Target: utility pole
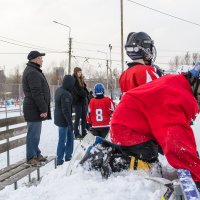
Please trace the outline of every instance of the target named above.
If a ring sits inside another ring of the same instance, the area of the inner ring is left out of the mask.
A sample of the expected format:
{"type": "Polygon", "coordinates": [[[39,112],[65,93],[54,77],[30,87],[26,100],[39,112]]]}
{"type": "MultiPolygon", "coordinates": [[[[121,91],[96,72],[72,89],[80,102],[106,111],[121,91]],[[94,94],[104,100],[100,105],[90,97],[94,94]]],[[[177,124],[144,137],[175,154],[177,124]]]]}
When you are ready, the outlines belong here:
{"type": "Polygon", "coordinates": [[[108,68],[109,70],[108,60],[106,60],[106,71],[107,69],[106,74],[107,72],[106,77],[107,75],[106,80],[106,88],[108,92],[108,68]]]}
{"type": "Polygon", "coordinates": [[[69,37],[68,35],[69,41],[69,50],[68,54],[69,52],[69,57],[68,62],[69,60],[68,65],[68,74],[72,73],[71,72],[71,56],[72,42],[72,38],[70,37],[71,31],[71,27],[65,24],[59,23],[61,22],[53,21],[55,23],[68,28],[69,30],[69,37]]]}
{"type": "Polygon", "coordinates": [[[110,88],[111,98],[113,98],[113,94],[111,93],[113,93],[112,88],[112,67],[111,69],[112,64],[111,55],[112,46],[113,45],[109,44],[110,56],[110,68],[109,66],[110,72],[110,88]]]}
{"type": "Polygon", "coordinates": [[[124,71],[124,50],[123,35],[123,0],[120,0],[121,7],[120,5],[121,11],[121,58],[122,72],[124,71]]]}
{"type": "Polygon", "coordinates": [[[109,88],[109,86],[108,88],[109,82],[108,83],[109,77],[109,65],[108,56],[106,52],[98,50],[97,52],[102,53],[106,55],[106,87],[107,93],[109,88]]]}
{"type": "Polygon", "coordinates": [[[72,39],[73,38],[69,37],[69,53],[68,66],[68,73],[70,76],[71,72],[71,55],[72,43],[72,39]]]}

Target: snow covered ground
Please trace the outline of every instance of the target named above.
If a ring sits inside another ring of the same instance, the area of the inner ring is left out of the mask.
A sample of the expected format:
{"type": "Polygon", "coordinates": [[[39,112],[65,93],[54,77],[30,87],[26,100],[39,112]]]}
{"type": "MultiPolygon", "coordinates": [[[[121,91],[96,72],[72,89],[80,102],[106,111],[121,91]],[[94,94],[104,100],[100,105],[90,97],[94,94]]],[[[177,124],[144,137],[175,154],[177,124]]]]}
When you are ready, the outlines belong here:
{"type": "MultiPolygon", "coordinates": [[[[41,168],[41,174],[43,177],[40,183],[36,186],[29,187],[26,185],[28,178],[22,179],[19,183],[20,186],[18,190],[14,190],[12,185],[5,188],[4,190],[0,191],[0,200],[15,200],[17,199],[30,200],[98,200],[155,200],[160,199],[164,188],[154,182],[147,180],[142,176],[136,172],[124,172],[113,175],[107,180],[102,179],[101,175],[97,172],[89,172],[79,169],[76,174],[67,177],[66,174],[68,164],[66,161],[64,164],[56,169],[54,169],[53,162],[41,168]]],[[[56,125],[55,127],[52,120],[43,122],[42,132],[40,145],[43,155],[55,155],[58,138],[58,131],[56,125]]],[[[11,152],[11,162],[13,163],[25,157],[25,147],[21,147],[11,152]]],[[[195,122],[193,128],[194,129],[198,147],[200,147],[200,138],[199,134],[200,128],[199,126],[200,122],[200,118],[198,117],[195,122]]],[[[6,165],[6,154],[0,154],[0,169],[6,165]]],[[[164,157],[161,157],[162,163],[166,166],[168,166],[167,162],[164,157]]],[[[37,176],[33,173],[32,178],[37,176]]],[[[76,145],[79,143],[76,140],[76,145]]]]}

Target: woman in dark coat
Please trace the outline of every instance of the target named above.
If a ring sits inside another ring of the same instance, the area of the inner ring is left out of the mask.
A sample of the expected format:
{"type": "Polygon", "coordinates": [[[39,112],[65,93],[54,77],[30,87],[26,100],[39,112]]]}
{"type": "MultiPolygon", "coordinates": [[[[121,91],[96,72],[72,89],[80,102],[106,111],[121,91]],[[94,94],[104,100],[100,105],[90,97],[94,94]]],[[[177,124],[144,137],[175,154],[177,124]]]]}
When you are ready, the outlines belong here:
{"type": "Polygon", "coordinates": [[[75,79],[75,83],[74,88],[72,93],[73,95],[73,104],[75,111],[75,117],[74,130],[74,134],[76,138],[80,138],[85,136],[86,134],[86,119],[88,104],[88,95],[89,93],[86,87],[86,85],[84,81],[84,78],[82,74],[82,69],[78,67],[75,67],[74,69],[74,73],[73,75],[75,79]],[[80,121],[81,118],[81,131],[82,135],[80,135],[79,125],[80,121]]]}

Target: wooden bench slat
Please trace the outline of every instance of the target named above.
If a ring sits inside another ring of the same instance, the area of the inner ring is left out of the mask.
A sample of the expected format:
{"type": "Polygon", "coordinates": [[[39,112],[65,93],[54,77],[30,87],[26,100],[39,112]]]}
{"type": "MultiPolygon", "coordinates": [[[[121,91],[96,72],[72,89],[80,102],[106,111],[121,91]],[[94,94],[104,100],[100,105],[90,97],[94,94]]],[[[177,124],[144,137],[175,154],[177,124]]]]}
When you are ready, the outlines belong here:
{"type": "MultiPolygon", "coordinates": [[[[1,190],[7,186],[8,185],[10,185],[16,182],[24,177],[28,175],[34,171],[40,168],[41,167],[43,166],[37,167],[33,167],[28,165],[24,163],[25,164],[21,164],[29,167],[25,169],[25,166],[24,169],[10,177],[6,180],[2,182],[0,182],[0,190],[1,190]]],[[[55,156],[49,156],[47,159],[47,163],[46,161],[45,165],[55,159],[55,156]]]]}
{"type": "MultiPolygon", "coordinates": [[[[16,117],[12,117],[4,119],[0,119],[0,128],[4,129],[3,131],[0,131],[0,142],[1,140],[5,140],[7,141],[1,144],[0,145],[0,153],[3,153],[10,150],[15,148],[26,144],[26,136],[10,141],[6,139],[8,139],[22,134],[27,133],[27,126],[23,124],[25,121],[23,116],[18,116],[16,117]],[[11,125],[16,125],[19,124],[18,127],[9,129],[11,125]],[[6,127],[7,130],[5,130],[6,127]]],[[[26,163],[26,159],[23,159],[23,160],[4,168],[0,170],[0,190],[4,188],[8,185],[15,183],[19,180],[28,175],[43,166],[38,167],[34,167],[29,165],[26,163]]],[[[55,160],[55,156],[49,156],[47,161],[46,161],[45,165],[53,160],[55,160]]]]}
{"type": "Polygon", "coordinates": [[[0,119],[0,128],[3,127],[17,124],[22,123],[26,122],[25,121],[23,116],[18,116],[16,117],[9,117],[11,118],[0,119]]]}
{"type": "Polygon", "coordinates": [[[26,159],[22,159],[24,160],[21,160],[14,164],[10,165],[9,166],[4,168],[0,170],[0,175],[1,175],[13,169],[22,164],[26,162],[26,159]]]}
{"type": "Polygon", "coordinates": [[[8,139],[9,138],[20,135],[26,133],[27,133],[27,126],[23,126],[21,127],[15,128],[3,131],[0,132],[0,140],[8,139]]]}
{"type": "Polygon", "coordinates": [[[6,143],[0,144],[0,153],[2,153],[6,151],[10,150],[23,145],[26,144],[26,136],[21,138],[8,142],[10,143],[6,143]]]}
{"type": "Polygon", "coordinates": [[[27,175],[31,173],[37,169],[36,167],[30,167],[28,168],[23,170],[9,178],[3,182],[0,182],[0,190],[2,187],[2,189],[6,187],[8,185],[10,185],[16,182],[21,179],[27,175]]]}
{"type": "Polygon", "coordinates": [[[14,175],[25,169],[29,168],[31,166],[26,165],[28,164],[23,163],[22,164],[13,169],[12,169],[5,173],[1,175],[0,176],[0,183],[4,181],[14,175]]]}

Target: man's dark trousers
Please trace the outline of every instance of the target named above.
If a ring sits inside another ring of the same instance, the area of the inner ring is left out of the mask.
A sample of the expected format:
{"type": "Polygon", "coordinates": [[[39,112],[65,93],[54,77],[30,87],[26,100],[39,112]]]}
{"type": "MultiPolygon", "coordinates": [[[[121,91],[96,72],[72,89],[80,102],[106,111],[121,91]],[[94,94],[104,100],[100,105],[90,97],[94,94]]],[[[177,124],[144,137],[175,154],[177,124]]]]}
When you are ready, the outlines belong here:
{"type": "Polygon", "coordinates": [[[26,141],[27,157],[27,161],[33,158],[33,157],[37,157],[39,156],[41,152],[38,146],[39,146],[41,132],[42,122],[40,121],[38,122],[27,122],[28,129],[26,141]]]}

